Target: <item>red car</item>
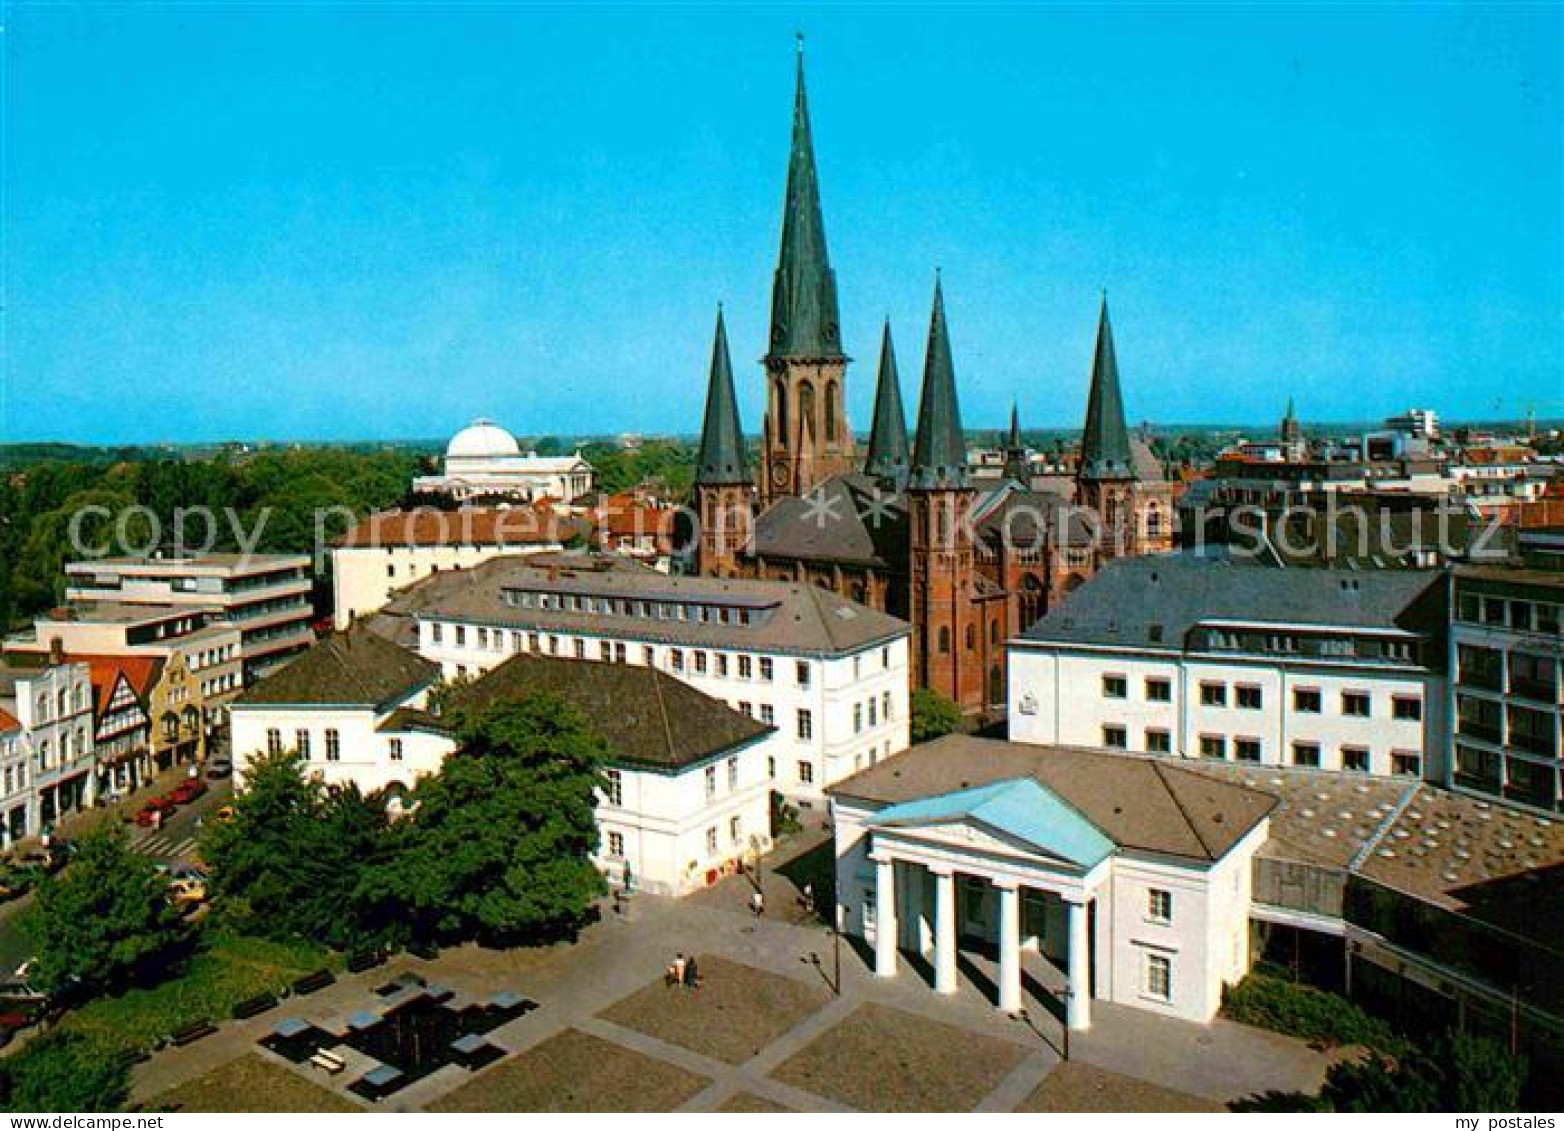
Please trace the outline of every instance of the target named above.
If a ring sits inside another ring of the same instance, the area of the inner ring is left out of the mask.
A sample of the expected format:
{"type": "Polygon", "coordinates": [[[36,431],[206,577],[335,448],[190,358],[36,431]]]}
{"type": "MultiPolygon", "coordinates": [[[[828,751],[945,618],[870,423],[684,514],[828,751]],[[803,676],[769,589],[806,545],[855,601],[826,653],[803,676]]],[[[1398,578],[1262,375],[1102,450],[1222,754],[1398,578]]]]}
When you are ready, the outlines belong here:
{"type": "Polygon", "coordinates": [[[168,799],[177,804],[187,804],[195,800],[207,792],[207,787],[204,782],[198,779],[188,779],[179,785],[168,795],[168,799]]]}
{"type": "Polygon", "coordinates": [[[173,813],[177,803],[170,797],[166,796],[149,800],[137,814],[134,822],[139,826],[151,826],[158,822],[159,818],[165,819],[173,813]]]}

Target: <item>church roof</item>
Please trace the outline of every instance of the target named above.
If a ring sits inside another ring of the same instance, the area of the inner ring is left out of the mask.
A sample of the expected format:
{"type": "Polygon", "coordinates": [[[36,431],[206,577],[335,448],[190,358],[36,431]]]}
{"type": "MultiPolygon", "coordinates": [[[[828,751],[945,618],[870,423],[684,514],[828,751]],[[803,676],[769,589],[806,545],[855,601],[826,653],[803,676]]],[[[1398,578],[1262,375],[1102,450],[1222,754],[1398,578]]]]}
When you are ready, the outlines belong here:
{"type": "Polygon", "coordinates": [[[805,87],[801,44],[798,59],[791,143],[780,254],[774,280],[769,359],[842,359],[835,277],[829,264],[805,87]]]}
{"type": "Polygon", "coordinates": [[[1013,400],[1009,428],[1004,447],[1005,456],[1003,475],[1025,487],[1030,477],[1025,446],[1022,441],[1017,404],[1013,400]]]}
{"type": "Polygon", "coordinates": [[[825,479],[807,497],[782,497],[760,514],[755,522],[748,553],[769,559],[824,561],[897,569],[905,566],[909,540],[906,495],[887,490],[869,474],[842,474],[825,479]]]}
{"type": "Polygon", "coordinates": [[[716,324],[703,428],[694,481],[699,485],[746,484],[750,482],[745,449],[733,381],[731,362],[723,315],[719,307],[716,324]]]}
{"type": "Polygon", "coordinates": [[[1126,480],[1136,478],[1133,455],[1125,419],[1114,345],[1105,294],[1101,304],[1085,428],[1082,441],[1080,476],[1086,480],[1126,480]]]}
{"type": "Polygon", "coordinates": [[[1114,853],[1114,842],[1052,790],[1030,778],[1017,778],[892,805],[875,813],[875,826],[912,826],[972,821],[1018,840],[1087,871],[1114,853]]]}
{"type": "Polygon", "coordinates": [[[909,486],[915,490],[959,489],[966,485],[966,451],[940,280],[936,279],[917,429],[909,486]]]}
{"type": "Polygon", "coordinates": [[[491,421],[480,418],[455,434],[448,444],[445,454],[447,458],[478,459],[520,456],[520,447],[512,434],[491,421]]]}
{"type": "Polygon", "coordinates": [[[892,339],[889,318],[884,326],[872,426],[864,469],[866,474],[888,482],[898,489],[906,485],[910,460],[904,409],[899,386],[899,377],[892,339]]]}

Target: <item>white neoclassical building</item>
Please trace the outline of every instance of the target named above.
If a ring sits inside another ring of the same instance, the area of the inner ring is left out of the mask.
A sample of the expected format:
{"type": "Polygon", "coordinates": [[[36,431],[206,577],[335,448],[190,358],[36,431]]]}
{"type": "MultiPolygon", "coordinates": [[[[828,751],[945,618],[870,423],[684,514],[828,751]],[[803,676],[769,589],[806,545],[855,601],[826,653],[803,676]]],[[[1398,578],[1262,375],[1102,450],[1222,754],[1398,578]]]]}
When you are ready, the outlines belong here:
{"type": "Polygon", "coordinates": [[[458,501],[483,500],[527,502],[546,498],[568,502],[591,492],[595,475],[592,466],[577,453],[562,457],[542,457],[533,452],[523,453],[514,435],[490,421],[480,418],[453,436],[446,449],[442,475],[416,477],[413,483],[414,494],[443,496],[458,501]]]}
{"type": "Polygon", "coordinates": [[[1089,1028],[1093,1001],[1109,1001],[1201,1023],[1215,1017],[1224,988],[1248,971],[1251,859],[1266,839],[1275,796],[1143,757],[1064,751],[951,735],[846,780],[833,789],[839,927],[873,945],[877,975],[901,976],[904,953],[929,958],[936,993],[956,992],[959,960],[996,961],[997,1007],[1011,1014],[1024,1007],[1028,989],[1062,996],[1070,1029],[1089,1028]]]}

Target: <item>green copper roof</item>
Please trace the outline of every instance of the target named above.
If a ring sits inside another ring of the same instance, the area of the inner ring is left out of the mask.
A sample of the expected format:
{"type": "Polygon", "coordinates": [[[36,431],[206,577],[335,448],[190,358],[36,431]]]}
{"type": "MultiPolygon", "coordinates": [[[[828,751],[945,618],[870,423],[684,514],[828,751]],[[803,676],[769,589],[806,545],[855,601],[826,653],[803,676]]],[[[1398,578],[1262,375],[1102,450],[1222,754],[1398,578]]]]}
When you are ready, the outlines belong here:
{"type": "Polygon", "coordinates": [[[1056,793],[1032,779],[1018,778],[893,805],[879,811],[872,819],[875,826],[912,827],[963,822],[972,822],[1010,837],[1084,871],[1092,868],[1115,852],[1115,842],[1056,793]]]}
{"type": "Polygon", "coordinates": [[[1082,441],[1080,477],[1087,480],[1126,480],[1135,478],[1129,435],[1126,427],[1106,295],[1104,295],[1101,307],[1085,428],[1082,441]]]}
{"type": "Polygon", "coordinates": [[[802,50],[800,46],[781,249],[774,280],[769,359],[838,359],[843,358],[834,272],[829,265],[805,88],[802,50]]]}
{"type": "Polygon", "coordinates": [[[745,446],[737,408],[729,350],[722,311],[719,306],[717,319],[704,421],[694,483],[701,485],[744,484],[750,482],[746,461],[745,446]]]}
{"type": "Polygon", "coordinates": [[[866,474],[891,482],[898,490],[905,486],[909,469],[909,453],[904,410],[899,387],[899,378],[892,340],[890,323],[888,318],[884,326],[878,379],[872,427],[864,470],[866,474]]]}
{"type": "Polygon", "coordinates": [[[915,490],[959,489],[966,485],[966,452],[945,315],[941,284],[937,277],[928,341],[915,445],[909,486],[915,490]]]}
{"type": "Polygon", "coordinates": [[[1026,486],[1030,477],[1025,447],[1022,441],[1019,422],[1018,407],[1013,400],[1009,430],[1004,448],[1005,460],[1002,473],[1004,477],[1026,486]]]}

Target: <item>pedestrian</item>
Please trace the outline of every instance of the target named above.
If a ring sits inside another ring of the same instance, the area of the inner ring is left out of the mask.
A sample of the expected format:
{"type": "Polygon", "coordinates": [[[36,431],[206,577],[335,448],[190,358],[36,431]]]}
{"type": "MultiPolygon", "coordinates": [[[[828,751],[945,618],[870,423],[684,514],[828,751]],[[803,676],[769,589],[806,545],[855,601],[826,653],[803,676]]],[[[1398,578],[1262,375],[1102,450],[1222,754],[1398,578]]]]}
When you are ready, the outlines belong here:
{"type": "Polygon", "coordinates": [[[764,898],[762,893],[758,890],[751,895],[750,905],[753,915],[758,918],[764,914],[764,898]]]}
{"type": "Polygon", "coordinates": [[[806,882],[802,891],[802,899],[805,910],[812,913],[815,907],[814,894],[812,883],[806,882]]]}
{"type": "Polygon", "coordinates": [[[685,964],[684,975],[684,983],[688,988],[695,989],[698,985],[698,972],[696,958],[692,955],[685,964]]]}
{"type": "Polygon", "coordinates": [[[681,986],[684,984],[685,980],[687,965],[687,961],[684,955],[680,951],[677,955],[672,967],[673,984],[681,986]]]}

